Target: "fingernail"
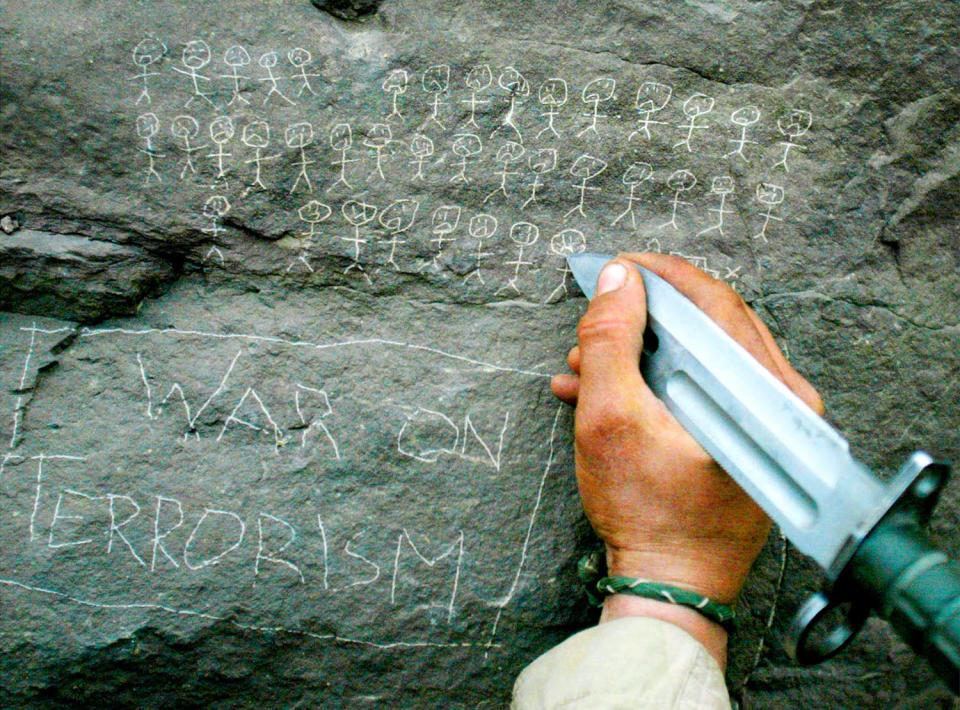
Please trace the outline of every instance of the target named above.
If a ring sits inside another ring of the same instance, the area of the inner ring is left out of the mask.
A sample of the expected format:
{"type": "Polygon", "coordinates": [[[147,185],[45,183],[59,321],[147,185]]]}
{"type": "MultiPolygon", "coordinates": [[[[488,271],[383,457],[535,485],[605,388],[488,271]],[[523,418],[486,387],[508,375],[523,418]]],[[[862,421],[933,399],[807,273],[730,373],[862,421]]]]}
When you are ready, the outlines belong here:
{"type": "Polygon", "coordinates": [[[621,287],[625,284],[627,277],[627,273],[625,267],[621,264],[617,262],[612,262],[603,268],[598,278],[596,295],[600,295],[617,289],[621,287]]]}

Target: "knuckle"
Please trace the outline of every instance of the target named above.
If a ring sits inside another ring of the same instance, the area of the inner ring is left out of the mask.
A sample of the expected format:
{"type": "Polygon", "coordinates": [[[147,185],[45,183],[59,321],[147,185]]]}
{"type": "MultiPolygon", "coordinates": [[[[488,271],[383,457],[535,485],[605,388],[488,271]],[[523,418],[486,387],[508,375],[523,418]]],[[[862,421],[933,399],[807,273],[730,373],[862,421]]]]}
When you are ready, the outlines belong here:
{"type": "Polygon", "coordinates": [[[577,333],[581,346],[587,346],[597,343],[617,342],[629,338],[632,330],[631,323],[622,318],[605,316],[598,318],[583,318],[578,326],[577,333]]]}

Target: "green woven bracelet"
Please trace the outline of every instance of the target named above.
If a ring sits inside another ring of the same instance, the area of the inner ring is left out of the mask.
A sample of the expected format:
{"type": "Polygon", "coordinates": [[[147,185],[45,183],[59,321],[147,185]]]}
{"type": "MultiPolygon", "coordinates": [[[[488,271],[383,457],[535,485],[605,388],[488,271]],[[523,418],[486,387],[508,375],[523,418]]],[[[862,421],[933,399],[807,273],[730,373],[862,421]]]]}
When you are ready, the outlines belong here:
{"type": "Polygon", "coordinates": [[[688,607],[697,611],[705,617],[729,630],[733,626],[736,614],[732,606],[713,601],[706,597],[689,590],[662,583],[625,577],[612,577],[606,575],[605,549],[601,548],[580,558],[578,565],[578,574],[585,587],[590,603],[594,606],[601,606],[606,595],[622,593],[688,607]]]}

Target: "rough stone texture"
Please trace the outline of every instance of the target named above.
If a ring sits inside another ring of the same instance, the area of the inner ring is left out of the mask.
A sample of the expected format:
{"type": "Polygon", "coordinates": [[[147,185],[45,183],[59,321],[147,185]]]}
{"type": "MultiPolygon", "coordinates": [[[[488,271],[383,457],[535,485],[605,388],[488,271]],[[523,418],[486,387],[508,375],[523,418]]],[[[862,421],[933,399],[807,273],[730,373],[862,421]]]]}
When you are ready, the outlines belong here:
{"type": "MultiPolygon", "coordinates": [[[[344,23],[306,3],[237,1],[228,10],[214,3],[4,3],[0,24],[0,216],[9,217],[0,244],[0,364],[3,449],[0,470],[0,705],[27,707],[504,707],[514,675],[528,660],[593,619],[575,585],[574,560],[592,544],[572,479],[571,413],[552,400],[545,383],[563,365],[584,302],[562,267],[572,249],[677,252],[736,287],[766,320],[796,366],[821,390],[833,420],[866,463],[887,475],[916,447],[960,459],[960,416],[955,405],[960,355],[960,177],[960,24],[955,3],[621,2],[387,2],[361,23],[344,23]]],[[[953,707],[928,670],[878,621],[846,654],[812,671],[792,666],[778,643],[795,609],[819,581],[815,568],[774,534],[743,597],[740,628],[732,640],[728,684],[743,708],[953,707]]],[[[959,554],[957,483],[953,483],[933,522],[942,544],[959,554]]]]}

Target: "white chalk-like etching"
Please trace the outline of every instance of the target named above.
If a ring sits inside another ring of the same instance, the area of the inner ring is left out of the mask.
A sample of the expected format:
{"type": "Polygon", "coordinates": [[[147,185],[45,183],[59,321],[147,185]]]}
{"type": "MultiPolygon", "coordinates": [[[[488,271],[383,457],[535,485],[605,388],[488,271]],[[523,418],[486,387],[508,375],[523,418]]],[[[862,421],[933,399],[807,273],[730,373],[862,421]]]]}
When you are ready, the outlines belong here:
{"type": "Polygon", "coordinates": [[[271,96],[276,95],[290,105],[296,105],[296,103],[290,99],[280,91],[278,78],[274,73],[273,69],[277,66],[279,59],[278,54],[274,51],[270,51],[262,54],[258,60],[258,65],[262,68],[266,70],[268,76],[259,78],[258,81],[263,82],[269,82],[269,89],[267,94],[264,98],[263,105],[266,105],[269,101],[271,96]]]}
{"type": "Polygon", "coordinates": [[[590,123],[576,135],[579,138],[592,131],[595,136],[599,137],[597,122],[599,118],[606,117],[598,113],[600,103],[612,100],[615,94],[616,82],[612,77],[599,77],[589,82],[583,89],[581,95],[581,100],[592,107],[590,113],[583,114],[590,119],[590,123]]]}
{"type": "Polygon", "coordinates": [[[715,230],[722,236],[724,236],[723,228],[724,222],[724,215],[732,214],[733,210],[725,209],[726,198],[734,192],[734,182],[731,176],[717,176],[712,179],[710,194],[719,195],[720,201],[717,207],[708,208],[708,212],[716,213],[717,218],[715,223],[698,232],[696,236],[700,236],[715,230]]]}
{"type": "MultiPolygon", "coordinates": [[[[230,211],[231,205],[227,197],[220,195],[213,195],[206,200],[202,208],[203,215],[210,220],[209,226],[202,228],[202,232],[210,235],[215,240],[218,235],[226,231],[220,226],[220,222],[225,215],[230,211]]],[[[204,256],[203,261],[205,261],[213,255],[217,255],[222,265],[224,262],[224,256],[215,243],[208,252],[204,256]]]]}
{"type": "Polygon", "coordinates": [[[192,40],[186,43],[181,56],[181,62],[187,70],[174,66],[173,70],[190,78],[194,94],[184,103],[184,108],[188,108],[195,100],[200,99],[207,102],[213,108],[217,108],[209,96],[201,90],[199,81],[209,82],[210,78],[198,72],[211,62],[211,50],[204,40],[192,40]]]}
{"type": "Polygon", "coordinates": [[[246,531],[246,525],[242,518],[234,512],[206,507],[204,507],[202,515],[194,527],[184,546],[182,557],[184,563],[187,568],[194,571],[218,564],[220,560],[242,544],[246,531]],[[191,550],[198,533],[209,516],[217,516],[221,518],[231,518],[236,523],[238,534],[237,539],[230,545],[216,554],[201,560],[197,560],[195,565],[189,558],[191,550]]]}
{"type": "Polygon", "coordinates": [[[441,96],[449,90],[450,65],[442,64],[429,67],[422,73],[421,80],[422,87],[425,92],[432,95],[432,113],[427,122],[434,122],[442,131],[446,129],[439,116],[440,108],[446,105],[441,96]]]}
{"type": "Polygon", "coordinates": [[[476,111],[478,106],[488,105],[490,101],[477,98],[478,92],[486,90],[492,85],[493,79],[491,68],[485,64],[475,65],[467,72],[465,79],[465,84],[471,91],[471,98],[460,102],[468,105],[470,110],[470,116],[467,123],[475,128],[479,129],[479,125],[476,121],[476,111]]]}
{"type": "Polygon", "coordinates": [[[246,49],[241,45],[232,45],[224,53],[223,62],[230,67],[232,73],[226,74],[221,74],[219,78],[232,79],[232,95],[230,100],[227,105],[232,106],[234,102],[238,102],[249,105],[249,100],[242,95],[240,81],[241,79],[250,80],[251,76],[239,74],[241,69],[250,65],[252,61],[250,56],[246,49]]]}
{"type": "Polygon", "coordinates": [[[734,155],[740,156],[745,162],[749,162],[743,151],[746,144],[752,144],[756,145],[757,141],[747,140],[747,131],[750,126],[755,124],[760,120],[761,114],[759,107],[749,105],[740,108],[732,112],[730,119],[733,124],[741,128],[739,139],[729,139],[728,142],[733,143],[736,148],[723,156],[728,157],[734,155]]]}
{"type": "Polygon", "coordinates": [[[409,548],[413,550],[415,556],[423,563],[432,568],[441,560],[448,558],[457,550],[455,571],[451,594],[448,603],[442,607],[447,610],[447,619],[448,623],[453,620],[455,600],[458,590],[464,551],[464,532],[460,530],[456,539],[446,550],[432,558],[428,558],[421,553],[404,527],[398,536],[396,550],[394,558],[394,567],[391,584],[390,600],[392,605],[396,603],[396,592],[401,553],[405,539],[409,548]]]}
{"type": "Polygon", "coordinates": [[[246,124],[243,129],[241,139],[245,146],[255,149],[254,157],[245,161],[246,165],[253,164],[255,169],[254,181],[249,185],[248,190],[257,187],[265,190],[266,186],[262,180],[262,162],[269,160],[273,160],[280,157],[280,153],[265,157],[262,153],[270,144],[270,131],[269,124],[265,121],[259,120],[246,124]]]}
{"type": "Polygon", "coordinates": [[[521,209],[525,209],[531,204],[537,204],[537,189],[544,184],[542,177],[556,169],[558,157],[557,150],[552,148],[543,148],[531,152],[528,157],[528,164],[534,175],[534,179],[529,185],[531,191],[529,196],[526,201],[522,204],[521,209]]]}
{"type": "Polygon", "coordinates": [[[30,541],[33,542],[38,538],[37,527],[36,523],[40,508],[41,495],[43,483],[43,466],[45,461],[69,460],[70,461],[86,461],[85,457],[69,455],[41,453],[28,458],[37,462],[37,473],[35,485],[33,505],[29,525],[30,541]]]}
{"type": "Polygon", "coordinates": [[[586,248],[585,236],[580,230],[567,228],[552,236],[550,242],[550,252],[562,258],[561,267],[556,268],[561,274],[561,282],[545,301],[549,303],[568,294],[567,284],[568,278],[572,273],[566,260],[567,256],[584,252],[586,248]]]}
{"type": "Polygon", "coordinates": [[[300,47],[296,47],[288,51],[287,58],[290,63],[297,71],[292,78],[300,81],[300,86],[296,96],[299,97],[306,91],[315,96],[318,95],[311,85],[310,77],[319,77],[320,73],[309,73],[305,70],[313,62],[312,53],[308,50],[300,47]]]}
{"type": "Polygon", "coordinates": [[[513,276],[496,292],[497,295],[508,289],[513,289],[517,295],[523,295],[517,284],[522,267],[534,265],[531,261],[525,260],[523,251],[537,242],[539,237],[539,227],[529,222],[522,221],[512,224],[509,234],[509,239],[518,246],[517,256],[514,260],[505,262],[505,266],[514,266],[513,276]]]}
{"type": "Polygon", "coordinates": [[[431,218],[431,243],[436,244],[436,251],[431,260],[422,270],[428,268],[441,269],[440,261],[443,255],[443,251],[446,244],[454,240],[450,235],[457,229],[461,215],[461,207],[457,205],[443,205],[435,209],[431,218]]]}
{"type": "Polygon", "coordinates": [[[469,183],[470,179],[466,176],[466,171],[469,159],[479,155],[483,150],[482,142],[479,136],[475,134],[465,133],[455,134],[452,146],[452,152],[460,159],[459,166],[459,172],[450,179],[450,183],[469,183]]]}
{"type": "Polygon", "coordinates": [[[368,178],[368,182],[374,175],[378,176],[381,181],[386,183],[386,178],[383,171],[383,150],[393,142],[392,131],[390,125],[386,123],[374,123],[370,128],[363,140],[363,145],[373,150],[375,166],[373,171],[368,178]]]}
{"type": "Polygon", "coordinates": [[[156,71],[148,71],[150,67],[160,61],[167,52],[167,47],[160,39],[150,36],[146,36],[137,44],[132,53],[133,63],[139,68],[139,73],[127,79],[131,81],[142,80],[142,88],[135,102],[135,106],[145,100],[149,106],[152,102],[148,87],[148,78],[161,75],[156,71]]]}
{"type": "Polygon", "coordinates": [[[136,120],[136,127],[137,135],[144,140],[144,147],[138,150],[147,156],[148,163],[144,183],[144,187],[149,186],[151,177],[155,178],[158,184],[162,182],[161,175],[157,172],[154,161],[156,157],[163,157],[163,153],[157,152],[153,145],[153,139],[159,131],[160,126],[159,119],[152,111],[138,116],[136,120]]]}
{"type": "Polygon", "coordinates": [[[171,134],[183,141],[183,146],[177,146],[184,153],[183,166],[180,173],[180,179],[183,180],[187,172],[196,175],[197,171],[196,165],[193,159],[193,154],[207,147],[207,144],[191,145],[191,139],[196,138],[199,133],[199,125],[195,118],[189,115],[178,115],[171,121],[171,134]]]}
{"type": "Polygon", "coordinates": [[[538,91],[538,100],[540,104],[546,107],[546,111],[540,116],[547,119],[547,125],[539,131],[537,136],[538,140],[543,133],[549,131],[557,138],[561,138],[554,125],[555,118],[559,113],[558,109],[566,104],[568,100],[568,90],[567,83],[564,79],[557,77],[551,77],[542,82],[538,91]]]}
{"type": "Polygon", "coordinates": [[[648,142],[652,139],[650,125],[668,125],[668,122],[653,120],[652,115],[664,109],[671,99],[673,90],[672,86],[654,81],[645,81],[640,84],[635,102],[635,109],[639,115],[638,122],[638,129],[628,136],[628,143],[636,134],[642,134],[648,142]]]}
{"type": "Polygon", "coordinates": [[[645,162],[640,162],[629,165],[621,179],[622,183],[628,187],[629,191],[627,208],[612,221],[611,226],[615,226],[626,217],[630,216],[631,229],[636,229],[636,223],[634,205],[639,201],[636,195],[636,190],[643,182],[652,180],[654,175],[653,169],[651,165],[645,162]]]}
{"type": "Polygon", "coordinates": [[[305,584],[305,578],[300,567],[287,559],[279,557],[297,538],[296,529],[287,521],[268,513],[260,512],[257,519],[258,533],[258,543],[254,566],[254,579],[253,586],[256,586],[260,571],[260,565],[261,561],[285,566],[294,571],[298,575],[300,584],[305,584]],[[269,520],[282,526],[289,534],[285,542],[276,550],[266,555],[264,544],[265,540],[263,524],[265,520],[269,520]]]}
{"type": "Polygon", "coordinates": [[[293,164],[299,168],[298,176],[287,194],[293,194],[302,179],[306,184],[308,192],[314,192],[307,168],[316,161],[307,158],[305,148],[314,142],[314,132],[311,122],[298,122],[287,127],[284,134],[285,142],[288,147],[299,151],[299,161],[293,164]]]}
{"type": "Polygon", "coordinates": [[[361,273],[368,283],[373,283],[360,263],[360,253],[361,245],[367,244],[367,240],[360,235],[360,228],[369,223],[377,216],[378,208],[374,205],[361,200],[352,199],[344,203],[341,207],[342,214],[348,223],[353,226],[354,230],[353,236],[342,236],[341,239],[354,245],[353,262],[343,271],[344,275],[355,269],[361,273]]]}
{"type": "Polygon", "coordinates": [[[225,145],[234,137],[235,129],[232,119],[227,116],[221,116],[216,118],[209,124],[208,131],[211,139],[216,147],[214,152],[209,153],[206,157],[213,159],[217,167],[217,173],[214,179],[215,183],[222,180],[225,188],[228,184],[226,179],[227,169],[224,159],[233,156],[225,151],[225,145]]]}
{"type": "Polygon", "coordinates": [[[335,161],[332,165],[339,166],[339,174],[338,179],[325,191],[329,194],[336,186],[342,183],[346,189],[352,189],[352,186],[346,178],[346,168],[348,164],[358,162],[359,159],[353,158],[347,158],[347,154],[353,143],[352,130],[350,123],[338,123],[331,130],[329,143],[332,149],[340,152],[339,160],[335,161]]]}
{"type": "MultiPolygon", "coordinates": [[[[19,426],[23,416],[24,398],[23,392],[25,391],[29,374],[30,363],[33,356],[38,330],[35,320],[30,329],[30,339],[27,352],[18,385],[16,390],[17,394],[17,399],[14,407],[12,433],[8,446],[9,449],[13,449],[18,445],[19,426]]],[[[7,462],[6,456],[3,463],[7,462]]]]}
{"type": "Polygon", "coordinates": [[[288,273],[299,263],[312,273],[314,271],[308,257],[309,251],[317,234],[317,227],[328,219],[332,213],[332,207],[316,200],[310,200],[298,209],[298,216],[300,220],[308,224],[308,231],[299,235],[302,240],[302,248],[296,259],[291,262],[286,269],[288,273]]]}
{"type": "Polygon", "coordinates": [[[399,238],[413,226],[420,204],[418,200],[406,198],[396,200],[381,211],[378,219],[381,225],[387,230],[389,237],[390,252],[387,264],[392,265],[397,272],[400,267],[396,261],[396,251],[398,246],[407,243],[399,238]]]}
{"type": "Polygon", "coordinates": [[[423,167],[426,160],[434,155],[434,145],[432,139],[422,134],[415,134],[411,139],[409,143],[409,149],[414,158],[409,164],[416,166],[417,170],[412,180],[424,180],[423,167]]]}
{"type": "Polygon", "coordinates": [[[790,172],[787,161],[791,148],[805,149],[802,145],[793,141],[805,135],[812,125],[813,116],[809,111],[798,109],[792,109],[777,119],[778,131],[788,139],[779,143],[784,149],[782,157],[773,167],[773,169],[782,166],[785,172],[790,172]]]}
{"type": "Polygon", "coordinates": [[[416,407],[406,416],[397,436],[397,451],[403,455],[427,463],[436,463],[443,456],[450,456],[490,466],[500,472],[505,434],[509,424],[510,414],[505,412],[495,452],[493,446],[480,435],[469,413],[464,416],[462,431],[451,417],[441,412],[422,407],[416,407]],[[468,444],[480,447],[477,454],[467,452],[468,444]]]}
{"type": "Polygon", "coordinates": [[[606,170],[608,162],[587,154],[583,154],[572,164],[569,170],[570,174],[580,180],[577,186],[579,193],[578,204],[567,212],[564,216],[565,222],[575,213],[579,213],[581,217],[586,218],[584,210],[585,199],[587,192],[599,192],[601,187],[593,185],[588,185],[588,182],[606,170]]]}
{"type": "Polygon", "coordinates": [[[485,284],[481,269],[482,260],[492,254],[484,252],[484,242],[496,233],[498,225],[497,219],[490,214],[479,213],[472,217],[468,226],[468,234],[476,241],[475,262],[474,269],[464,279],[465,283],[472,277],[476,277],[480,284],[485,284]]]}
{"type": "Polygon", "coordinates": [[[266,405],[254,387],[248,387],[238,401],[224,422],[216,441],[220,442],[231,425],[235,424],[243,426],[249,429],[267,434],[273,434],[275,446],[280,447],[283,442],[283,433],[266,405]],[[259,424],[249,419],[243,418],[238,414],[250,398],[251,402],[247,407],[251,412],[241,416],[261,418],[266,421],[259,424]]]}
{"type": "Polygon", "coordinates": [[[511,170],[511,166],[515,165],[522,158],[525,153],[525,149],[522,144],[514,141],[507,141],[498,150],[495,157],[495,161],[499,167],[497,174],[500,178],[500,185],[485,197],[484,204],[500,192],[504,197],[508,197],[507,186],[507,182],[509,178],[520,174],[519,170],[511,170]]]}
{"type": "Polygon", "coordinates": [[[333,411],[329,401],[329,396],[325,390],[306,386],[298,383],[295,392],[295,407],[302,426],[305,427],[301,436],[301,448],[306,448],[308,437],[313,429],[316,428],[322,431],[337,460],[341,460],[341,456],[338,445],[324,421],[328,416],[332,415],[333,411]],[[315,399],[312,416],[308,419],[304,410],[308,398],[315,399]]]}
{"type": "Polygon", "coordinates": [[[691,203],[681,200],[682,194],[692,189],[698,183],[696,178],[689,170],[681,169],[673,172],[668,178],[667,185],[674,193],[671,203],[672,208],[671,215],[671,220],[660,225],[660,229],[669,226],[676,230],[679,230],[676,220],[679,206],[684,205],[688,205],[691,203]]]}
{"type": "Polygon", "coordinates": [[[408,89],[409,79],[408,72],[404,69],[392,69],[384,80],[381,86],[382,91],[391,95],[391,111],[388,115],[385,120],[388,121],[395,119],[399,122],[403,119],[402,115],[399,110],[398,102],[399,96],[404,95],[408,89]]]}
{"type": "Polygon", "coordinates": [[[756,188],[756,200],[766,207],[765,211],[758,213],[764,220],[761,230],[756,234],[752,235],[754,239],[762,239],[764,243],[768,242],[766,231],[771,221],[783,221],[783,219],[774,215],[773,212],[774,207],[782,203],[785,195],[783,187],[770,183],[760,182],[756,188]]]}
{"type": "Polygon", "coordinates": [[[684,114],[688,119],[688,123],[681,124],[677,127],[687,130],[685,137],[673,145],[674,150],[683,145],[688,152],[693,152],[691,141],[695,130],[700,130],[707,127],[706,123],[697,124],[697,118],[713,111],[714,103],[714,98],[698,92],[685,101],[682,108],[684,114]]]}
{"type": "Polygon", "coordinates": [[[529,96],[530,92],[529,84],[525,77],[513,66],[507,66],[498,77],[498,86],[509,93],[510,97],[509,107],[500,126],[495,129],[492,135],[501,130],[509,128],[513,131],[517,142],[523,144],[523,136],[516,122],[517,108],[522,98],[529,96]]]}

